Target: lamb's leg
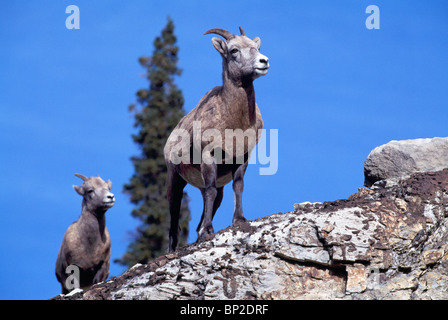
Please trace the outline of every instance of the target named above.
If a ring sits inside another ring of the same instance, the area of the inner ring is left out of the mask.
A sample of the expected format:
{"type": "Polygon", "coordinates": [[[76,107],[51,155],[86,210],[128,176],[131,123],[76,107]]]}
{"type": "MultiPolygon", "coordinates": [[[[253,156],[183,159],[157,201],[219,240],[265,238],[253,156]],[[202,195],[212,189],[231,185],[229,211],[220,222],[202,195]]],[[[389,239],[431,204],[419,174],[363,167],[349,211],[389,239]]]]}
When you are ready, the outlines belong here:
{"type": "Polygon", "coordinates": [[[216,163],[208,164],[203,162],[201,165],[201,171],[202,177],[204,181],[205,186],[202,192],[203,197],[204,201],[204,208],[203,215],[201,219],[201,222],[198,227],[198,240],[200,241],[205,235],[215,233],[212,225],[212,221],[214,213],[213,211],[216,198],[217,198],[218,192],[216,187],[217,167],[216,163]]]}
{"type": "Polygon", "coordinates": [[[64,293],[64,295],[69,293],[70,291],[66,288],[64,284],[61,284],[61,289],[62,287],[61,291],[63,295],[64,293]]]}
{"type": "Polygon", "coordinates": [[[236,168],[233,172],[233,188],[235,196],[235,207],[234,214],[232,222],[234,226],[238,225],[247,221],[243,215],[242,202],[242,195],[244,187],[244,175],[248,164],[248,160],[245,163],[236,168]]]}
{"type": "Polygon", "coordinates": [[[183,194],[183,190],[186,185],[185,180],[170,166],[168,166],[167,179],[167,197],[169,204],[170,216],[171,218],[169,236],[169,252],[174,252],[177,247],[180,229],[179,225],[181,204],[183,194]]]}
{"type": "Polygon", "coordinates": [[[94,284],[105,281],[107,278],[109,274],[109,264],[111,264],[107,261],[101,261],[100,266],[97,268],[99,269],[95,275],[93,279],[92,284],[94,284]]]}

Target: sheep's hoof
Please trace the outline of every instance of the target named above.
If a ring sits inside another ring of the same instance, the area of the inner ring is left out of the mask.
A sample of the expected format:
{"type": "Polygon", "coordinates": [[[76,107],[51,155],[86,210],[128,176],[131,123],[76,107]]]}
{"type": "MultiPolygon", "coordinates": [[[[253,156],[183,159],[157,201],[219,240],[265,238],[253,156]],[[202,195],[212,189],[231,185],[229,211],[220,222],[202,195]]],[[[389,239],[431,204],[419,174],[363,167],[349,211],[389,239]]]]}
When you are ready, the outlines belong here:
{"type": "Polygon", "coordinates": [[[198,243],[213,239],[214,235],[214,231],[213,226],[209,225],[211,226],[205,227],[198,233],[198,237],[196,243],[198,243]]]}
{"type": "Polygon", "coordinates": [[[242,217],[242,218],[235,219],[234,223],[233,221],[233,226],[239,230],[243,232],[252,233],[255,231],[255,228],[250,225],[246,218],[242,217]]]}
{"type": "Polygon", "coordinates": [[[244,217],[238,217],[234,218],[232,222],[234,227],[241,226],[241,225],[245,225],[247,223],[247,219],[244,217]]]}
{"type": "Polygon", "coordinates": [[[196,241],[196,243],[201,243],[206,241],[211,240],[214,238],[215,234],[216,233],[211,233],[213,234],[205,234],[199,235],[196,241]]]}

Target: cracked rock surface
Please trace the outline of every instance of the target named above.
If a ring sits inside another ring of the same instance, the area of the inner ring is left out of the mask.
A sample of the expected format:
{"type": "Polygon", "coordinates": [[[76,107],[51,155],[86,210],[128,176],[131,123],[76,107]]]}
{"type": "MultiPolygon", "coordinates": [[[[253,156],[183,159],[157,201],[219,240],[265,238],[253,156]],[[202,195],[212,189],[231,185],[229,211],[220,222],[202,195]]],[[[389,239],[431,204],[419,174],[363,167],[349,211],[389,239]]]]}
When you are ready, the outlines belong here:
{"type": "Polygon", "coordinates": [[[60,295],[53,299],[401,299],[448,299],[448,169],[431,173],[414,173],[408,178],[390,186],[384,187],[376,185],[371,189],[361,189],[347,199],[321,203],[307,203],[295,204],[293,211],[269,216],[248,222],[240,227],[230,227],[218,232],[202,243],[192,244],[179,249],[176,253],[162,256],[145,265],[136,265],[120,276],[96,285],[85,291],[66,296],[60,295]]]}

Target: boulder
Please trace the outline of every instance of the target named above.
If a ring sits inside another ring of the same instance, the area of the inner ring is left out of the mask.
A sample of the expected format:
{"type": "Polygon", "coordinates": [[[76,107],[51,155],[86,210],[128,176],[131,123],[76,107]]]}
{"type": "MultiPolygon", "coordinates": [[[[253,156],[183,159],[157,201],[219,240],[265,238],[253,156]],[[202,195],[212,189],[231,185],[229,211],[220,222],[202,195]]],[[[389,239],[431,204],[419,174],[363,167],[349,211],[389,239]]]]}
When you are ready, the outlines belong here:
{"type": "Polygon", "coordinates": [[[448,138],[440,138],[436,137],[431,139],[420,139],[396,141],[392,141],[386,144],[380,146],[371,151],[364,163],[365,186],[370,187],[375,183],[380,181],[396,183],[399,180],[407,178],[412,174],[418,172],[433,172],[448,168],[448,138]]]}

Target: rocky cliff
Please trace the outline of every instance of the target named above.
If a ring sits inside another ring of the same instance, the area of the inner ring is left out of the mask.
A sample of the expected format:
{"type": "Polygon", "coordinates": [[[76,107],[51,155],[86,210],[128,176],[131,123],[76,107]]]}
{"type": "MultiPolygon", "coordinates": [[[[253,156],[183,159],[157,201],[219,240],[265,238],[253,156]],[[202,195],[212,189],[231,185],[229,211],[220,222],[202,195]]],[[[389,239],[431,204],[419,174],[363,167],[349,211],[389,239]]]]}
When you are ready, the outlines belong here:
{"type": "Polygon", "coordinates": [[[122,275],[104,283],[98,284],[85,291],[65,296],[60,295],[55,299],[448,299],[448,169],[435,172],[407,172],[405,179],[395,179],[393,183],[376,183],[369,189],[361,189],[347,199],[321,203],[295,203],[293,211],[269,216],[249,222],[240,227],[221,230],[202,243],[194,244],[181,248],[174,254],[169,254],[158,258],[145,265],[136,265],[122,275]]]}

